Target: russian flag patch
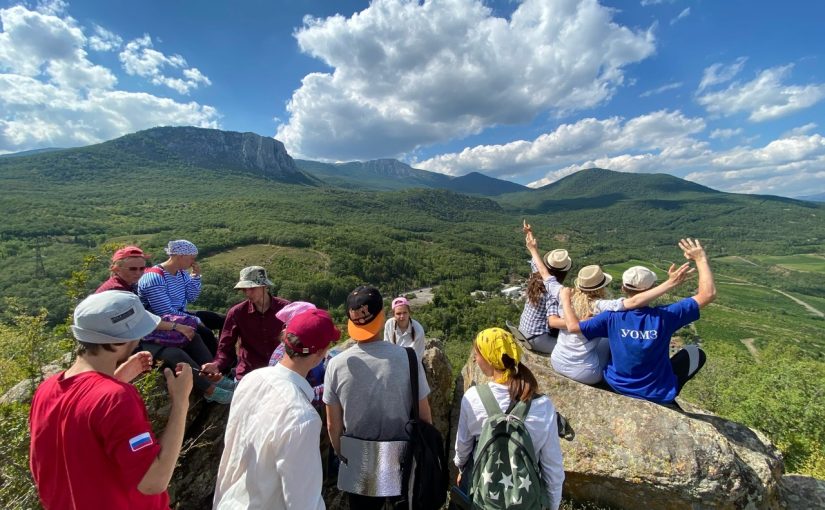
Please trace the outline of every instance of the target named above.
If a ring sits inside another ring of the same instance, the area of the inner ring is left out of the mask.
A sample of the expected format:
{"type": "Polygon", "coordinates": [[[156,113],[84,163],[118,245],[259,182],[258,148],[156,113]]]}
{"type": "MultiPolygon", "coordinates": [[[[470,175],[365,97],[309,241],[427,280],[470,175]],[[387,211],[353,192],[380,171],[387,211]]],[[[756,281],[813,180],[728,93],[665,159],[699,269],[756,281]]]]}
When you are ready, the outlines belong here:
{"type": "Polygon", "coordinates": [[[153,440],[149,432],[145,432],[130,439],[129,444],[132,452],[135,452],[153,444],[153,440]]]}

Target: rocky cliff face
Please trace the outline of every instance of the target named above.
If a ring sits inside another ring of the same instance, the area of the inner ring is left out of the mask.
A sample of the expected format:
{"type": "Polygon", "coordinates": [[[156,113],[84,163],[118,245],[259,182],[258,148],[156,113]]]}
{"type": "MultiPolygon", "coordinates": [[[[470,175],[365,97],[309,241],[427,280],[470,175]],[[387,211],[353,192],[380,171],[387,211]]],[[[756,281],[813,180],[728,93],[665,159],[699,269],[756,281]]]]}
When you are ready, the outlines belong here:
{"type": "Polygon", "coordinates": [[[285,182],[310,184],[313,180],[299,170],[281,142],[270,137],[263,137],[254,133],[243,133],[191,127],[160,127],[139,132],[119,138],[108,143],[121,150],[154,160],[173,161],[195,167],[247,171],[285,182]]]}

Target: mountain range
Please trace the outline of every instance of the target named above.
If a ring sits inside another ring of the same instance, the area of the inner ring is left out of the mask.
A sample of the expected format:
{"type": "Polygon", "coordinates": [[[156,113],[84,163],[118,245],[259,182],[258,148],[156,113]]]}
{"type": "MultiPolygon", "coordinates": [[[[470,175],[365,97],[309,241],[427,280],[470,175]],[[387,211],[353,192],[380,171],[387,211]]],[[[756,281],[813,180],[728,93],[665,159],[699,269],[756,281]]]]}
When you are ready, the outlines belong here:
{"type": "MultiPolygon", "coordinates": [[[[260,177],[281,183],[332,187],[362,191],[389,191],[416,188],[449,190],[458,193],[495,197],[502,203],[518,209],[546,212],[566,208],[583,198],[592,197],[601,205],[609,205],[619,200],[670,200],[712,195],[731,195],[666,174],[633,174],[594,168],[581,171],[540,188],[535,189],[475,172],[456,177],[414,168],[398,160],[384,159],[360,162],[330,163],[291,158],[281,142],[249,132],[243,133],[191,127],[158,127],[123,136],[103,143],[73,149],[46,149],[6,155],[0,159],[0,173],[23,176],[70,180],[115,174],[126,168],[150,168],[189,173],[206,170],[260,177]]],[[[825,197],[804,197],[805,200],[819,201],[825,197]]]]}

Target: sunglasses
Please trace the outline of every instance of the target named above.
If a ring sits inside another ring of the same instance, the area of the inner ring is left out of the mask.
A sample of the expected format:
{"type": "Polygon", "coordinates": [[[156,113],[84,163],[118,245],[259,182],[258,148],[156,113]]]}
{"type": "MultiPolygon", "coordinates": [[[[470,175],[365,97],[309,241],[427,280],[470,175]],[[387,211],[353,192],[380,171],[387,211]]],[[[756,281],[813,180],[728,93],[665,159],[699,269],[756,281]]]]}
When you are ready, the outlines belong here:
{"type": "Polygon", "coordinates": [[[135,271],[144,272],[146,268],[145,266],[140,266],[138,267],[127,267],[123,268],[129,271],[135,271]]]}

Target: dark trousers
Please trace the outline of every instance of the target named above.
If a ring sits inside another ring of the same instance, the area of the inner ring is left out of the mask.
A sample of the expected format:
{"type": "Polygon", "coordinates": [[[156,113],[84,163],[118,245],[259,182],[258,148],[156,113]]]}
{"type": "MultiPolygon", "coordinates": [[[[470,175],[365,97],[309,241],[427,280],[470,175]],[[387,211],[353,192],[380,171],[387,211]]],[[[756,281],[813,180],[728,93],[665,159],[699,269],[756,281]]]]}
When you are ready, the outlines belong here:
{"type": "Polygon", "coordinates": [[[219,313],[208,311],[195,311],[194,313],[200,320],[202,324],[197,328],[197,332],[202,338],[205,345],[214,357],[217,352],[218,340],[213,331],[221,331],[225,321],[225,315],[219,313]]]}
{"type": "Polygon", "coordinates": [[[706,356],[705,352],[695,345],[687,345],[671,357],[670,360],[673,371],[677,378],[677,394],[682,391],[683,386],[699,372],[706,362],[706,356]]]}
{"type": "MultiPolygon", "coordinates": [[[[179,363],[186,363],[195,368],[199,369],[205,363],[213,361],[213,356],[206,347],[200,335],[195,334],[192,339],[186,345],[179,347],[164,346],[151,342],[140,342],[138,349],[147,351],[151,353],[154,359],[162,360],[164,364],[173,369],[179,363]]],[[[193,379],[193,386],[204,393],[212,384],[209,380],[195,372],[193,379]]]]}

